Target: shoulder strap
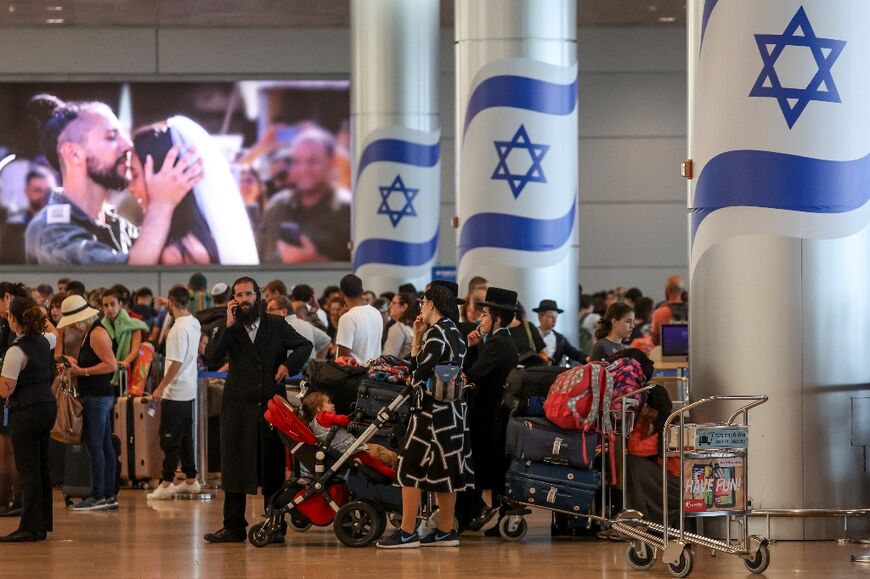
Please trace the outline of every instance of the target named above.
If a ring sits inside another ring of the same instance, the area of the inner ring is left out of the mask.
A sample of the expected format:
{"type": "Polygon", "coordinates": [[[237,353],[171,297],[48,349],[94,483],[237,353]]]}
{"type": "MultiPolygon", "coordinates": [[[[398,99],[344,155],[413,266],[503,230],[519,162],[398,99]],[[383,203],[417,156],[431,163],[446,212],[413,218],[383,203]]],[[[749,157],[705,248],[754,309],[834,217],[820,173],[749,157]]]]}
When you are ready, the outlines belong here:
{"type": "Polygon", "coordinates": [[[525,321],[523,324],[528,339],[530,350],[536,353],[535,344],[529,322],[525,321]]]}

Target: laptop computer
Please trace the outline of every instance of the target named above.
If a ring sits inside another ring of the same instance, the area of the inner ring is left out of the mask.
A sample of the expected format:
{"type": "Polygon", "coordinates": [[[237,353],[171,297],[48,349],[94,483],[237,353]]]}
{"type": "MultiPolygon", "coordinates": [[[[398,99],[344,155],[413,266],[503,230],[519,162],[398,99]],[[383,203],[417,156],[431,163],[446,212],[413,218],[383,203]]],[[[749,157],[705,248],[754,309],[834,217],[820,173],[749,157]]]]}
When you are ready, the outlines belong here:
{"type": "Polygon", "coordinates": [[[661,327],[661,354],[663,362],[688,362],[689,336],[689,325],[684,323],[682,324],[663,324],[661,327]]]}

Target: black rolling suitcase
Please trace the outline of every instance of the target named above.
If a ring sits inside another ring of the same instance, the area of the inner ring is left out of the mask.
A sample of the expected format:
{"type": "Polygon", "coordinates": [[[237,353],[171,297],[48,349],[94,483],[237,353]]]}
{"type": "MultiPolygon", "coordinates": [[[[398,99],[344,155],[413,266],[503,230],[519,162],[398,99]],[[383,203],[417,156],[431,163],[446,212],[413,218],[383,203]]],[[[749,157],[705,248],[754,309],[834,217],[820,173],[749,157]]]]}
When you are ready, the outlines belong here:
{"type": "Polygon", "coordinates": [[[567,466],[532,462],[513,459],[506,475],[506,491],[508,497],[538,506],[579,514],[590,513],[595,499],[598,495],[600,488],[600,472],[596,470],[572,468],[567,466]]]}
{"type": "MultiPolygon", "coordinates": [[[[75,499],[83,499],[89,497],[91,485],[90,455],[86,446],[82,444],[65,445],[63,489],[64,502],[68,506],[72,504],[75,499]]],[[[116,496],[120,489],[120,476],[121,462],[116,460],[116,479],[115,490],[116,496]]],[[[120,456],[121,443],[120,439],[113,435],[112,441],[116,456],[120,456]]]]}
{"type": "Polygon", "coordinates": [[[580,430],[569,430],[561,429],[544,418],[514,416],[509,419],[506,431],[506,452],[512,456],[523,461],[544,462],[565,465],[576,468],[589,468],[595,458],[595,447],[599,437],[593,432],[584,433],[580,430]]]}
{"type": "Polygon", "coordinates": [[[568,369],[556,366],[537,366],[529,368],[514,368],[507,377],[503,402],[504,406],[518,416],[544,416],[543,404],[556,377],[568,369]]]}
{"type": "MultiPolygon", "coordinates": [[[[370,422],[374,420],[380,410],[391,403],[401,393],[405,386],[401,384],[394,384],[375,380],[365,379],[361,383],[358,389],[354,409],[356,413],[355,419],[370,422]]],[[[410,396],[393,414],[390,421],[406,427],[410,419],[410,396]]]]}

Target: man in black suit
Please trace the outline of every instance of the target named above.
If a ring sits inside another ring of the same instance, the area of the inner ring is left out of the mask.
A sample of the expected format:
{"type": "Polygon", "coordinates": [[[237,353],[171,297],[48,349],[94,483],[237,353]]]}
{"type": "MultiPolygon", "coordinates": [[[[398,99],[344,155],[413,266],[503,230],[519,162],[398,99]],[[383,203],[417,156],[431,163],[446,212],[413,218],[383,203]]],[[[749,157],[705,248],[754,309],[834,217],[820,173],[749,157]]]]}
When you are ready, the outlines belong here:
{"type": "Polygon", "coordinates": [[[558,316],[563,310],[559,309],[556,301],[545,299],[540,302],[538,307],[531,310],[538,314],[539,324],[538,328],[546,346],[546,351],[554,365],[558,365],[564,356],[575,362],[585,363],[586,357],[568,341],[566,337],[554,330],[558,316]]]}
{"type": "MultiPolygon", "coordinates": [[[[263,417],[267,402],[276,394],[286,397],[283,379],[300,371],[310,355],[313,346],[280,317],[262,313],[261,290],[253,279],[243,276],[232,285],[232,299],[227,303],[227,325],[218,327],[207,349],[207,359],[222,359],[228,356],[229,368],[221,408],[221,452],[222,486],[225,493],[223,529],[205,535],[205,540],[212,543],[243,542],[246,538],[247,522],[245,518],[246,494],[255,494],[261,485],[265,502],[280,488],[284,480],[285,452],[280,440],[263,417]]],[[[273,538],[273,542],[283,543],[282,534],[273,538]]]]}

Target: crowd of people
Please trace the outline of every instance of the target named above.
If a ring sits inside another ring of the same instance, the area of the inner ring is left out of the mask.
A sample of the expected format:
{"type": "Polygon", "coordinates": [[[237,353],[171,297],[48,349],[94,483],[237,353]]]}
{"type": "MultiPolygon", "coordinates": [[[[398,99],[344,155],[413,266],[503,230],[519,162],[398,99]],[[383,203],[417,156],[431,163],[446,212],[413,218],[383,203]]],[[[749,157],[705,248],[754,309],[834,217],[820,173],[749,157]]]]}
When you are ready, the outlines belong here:
{"type": "Polygon", "coordinates": [[[294,263],[350,260],[350,201],[346,129],[336,136],[310,122],[291,127],[293,136],[289,143],[278,139],[279,124],[269,128],[259,142],[230,162],[213,138],[195,120],[177,115],[155,124],[141,127],[129,134],[108,105],[97,101],[67,102],[45,94],[34,96],[30,106],[43,154],[32,160],[23,184],[27,207],[0,207],[0,263],[58,265],[83,264],[124,264],[141,265],[294,263]],[[236,215],[247,213],[250,227],[240,227],[236,215]]]}
{"type": "MultiPolygon", "coordinates": [[[[581,295],[577,345],[555,329],[561,310],[555,300],[545,299],[531,309],[537,320],[531,319],[513,290],[495,287],[481,277],[472,278],[461,295],[456,282],[435,281],[420,290],[409,284],[379,295],[364,289],[362,279],[350,273],[317,295],[312,286],[273,280],[262,287],[250,276],[211,284],[199,272],[161,298],[145,287],[132,291],[122,285],[88,289],[80,281],[65,279],[32,288],[13,282],[0,282],[0,395],[7,399],[0,445],[0,515],[21,515],[20,529],[0,541],[38,541],[52,530],[51,493],[47,448],[57,409],[52,387],[58,372],[74,377],[83,408],[84,442],[90,452],[91,488],[89,496],[69,508],[76,513],[118,509],[116,453],[111,441],[113,404],[119,392],[119,374],[132,371],[144,344],[150,344],[166,363],[152,394],[161,404],[160,444],[165,456],[160,484],[148,497],[155,500],[200,491],[193,450],[192,419],[199,370],[227,372],[220,412],[222,487],[224,491],[224,527],[204,537],[209,542],[242,542],[246,539],[245,498],[261,489],[265,500],[281,486],[285,477],[284,448],[263,418],[263,409],[274,394],[284,394],[283,379],[302,371],[310,360],[335,360],[341,364],[362,365],[384,354],[405,359],[411,364],[414,412],[395,461],[404,507],[401,528],[378,543],[381,548],[458,545],[460,530],[479,530],[505,510],[497,498],[504,493],[505,444],[499,409],[507,374],[518,365],[568,365],[603,359],[631,345],[648,352],[655,344],[657,326],[687,319],[687,298],[681,276],[669,277],[659,304],[636,288],[581,295]],[[446,364],[456,367],[464,382],[475,385],[466,399],[434,395],[435,368],[446,364]],[[421,539],[416,534],[416,515],[423,491],[436,492],[440,515],[438,531],[421,539]],[[491,490],[490,504],[483,498],[491,490]]],[[[324,425],[314,417],[331,411],[329,399],[309,402],[313,430],[324,425]]],[[[665,406],[642,415],[650,426],[667,410],[665,406]]],[[[646,458],[660,458],[645,445],[646,458]]],[[[495,526],[484,534],[498,536],[495,526]]],[[[656,434],[652,428],[640,439],[656,434]]]]}

